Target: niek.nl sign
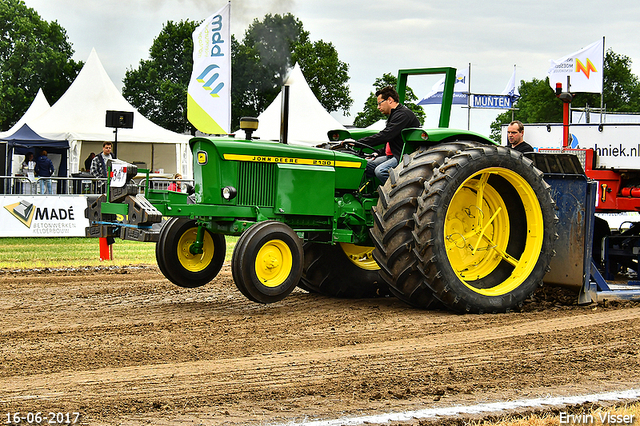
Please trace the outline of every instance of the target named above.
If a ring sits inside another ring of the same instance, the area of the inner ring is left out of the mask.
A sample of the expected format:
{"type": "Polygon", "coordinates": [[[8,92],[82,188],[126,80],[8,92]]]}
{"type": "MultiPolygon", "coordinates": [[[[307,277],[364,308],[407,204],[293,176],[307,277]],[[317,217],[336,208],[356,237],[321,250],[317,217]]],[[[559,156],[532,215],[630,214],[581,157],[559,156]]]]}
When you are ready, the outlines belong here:
{"type": "Polygon", "coordinates": [[[472,107],[475,108],[505,109],[511,109],[513,105],[512,98],[508,95],[493,95],[473,94],[473,100],[472,107]]]}
{"type": "Polygon", "coordinates": [[[29,196],[28,195],[0,196],[0,237],[85,237],[85,227],[89,226],[89,222],[83,214],[87,206],[87,199],[83,196],[29,196]]]}

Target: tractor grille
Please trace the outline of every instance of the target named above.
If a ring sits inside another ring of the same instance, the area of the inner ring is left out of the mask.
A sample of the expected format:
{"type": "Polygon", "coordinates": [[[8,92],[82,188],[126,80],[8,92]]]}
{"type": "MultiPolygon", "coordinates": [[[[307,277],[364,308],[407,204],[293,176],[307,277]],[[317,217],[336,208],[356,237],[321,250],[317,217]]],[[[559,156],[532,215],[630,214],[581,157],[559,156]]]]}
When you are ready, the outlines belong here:
{"type": "Polygon", "coordinates": [[[269,163],[243,162],[239,163],[238,192],[238,204],[247,206],[270,207],[274,206],[275,189],[276,163],[269,163]]]}

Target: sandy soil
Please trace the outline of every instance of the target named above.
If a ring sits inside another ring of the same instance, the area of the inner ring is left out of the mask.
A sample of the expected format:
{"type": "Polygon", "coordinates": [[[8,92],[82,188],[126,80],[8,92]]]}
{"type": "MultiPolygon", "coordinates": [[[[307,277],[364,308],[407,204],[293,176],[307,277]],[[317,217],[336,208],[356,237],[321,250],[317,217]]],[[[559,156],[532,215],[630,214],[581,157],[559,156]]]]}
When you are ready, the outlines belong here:
{"type": "MultiPolygon", "coordinates": [[[[281,302],[266,306],[245,300],[233,283],[228,264],[217,279],[198,289],[181,289],[167,281],[155,266],[74,270],[0,271],[0,422],[7,423],[7,413],[81,413],[78,424],[105,425],[260,425],[427,408],[554,395],[584,394],[632,388],[640,386],[640,305],[627,302],[583,307],[575,306],[575,296],[558,289],[543,288],[521,312],[497,315],[458,315],[443,311],[422,311],[411,308],[393,298],[354,300],[332,299],[298,290],[281,302]]],[[[393,425],[426,424],[422,419],[393,425]]]]}

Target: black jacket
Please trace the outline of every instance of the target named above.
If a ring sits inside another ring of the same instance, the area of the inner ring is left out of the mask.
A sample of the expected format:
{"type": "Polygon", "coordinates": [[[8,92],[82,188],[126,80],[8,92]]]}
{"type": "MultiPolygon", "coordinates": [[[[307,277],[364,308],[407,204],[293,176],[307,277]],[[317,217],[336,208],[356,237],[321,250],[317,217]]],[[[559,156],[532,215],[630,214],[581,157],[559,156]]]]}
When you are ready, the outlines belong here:
{"type": "Polygon", "coordinates": [[[392,109],[387,121],[384,129],[377,134],[360,139],[357,141],[373,147],[389,142],[392,154],[399,162],[403,146],[401,131],[406,128],[415,128],[420,127],[420,122],[413,112],[408,108],[400,103],[396,108],[392,109]]]}
{"type": "Polygon", "coordinates": [[[54,167],[52,161],[48,157],[44,156],[37,157],[35,168],[35,175],[42,177],[51,177],[54,172],[54,167]]]}

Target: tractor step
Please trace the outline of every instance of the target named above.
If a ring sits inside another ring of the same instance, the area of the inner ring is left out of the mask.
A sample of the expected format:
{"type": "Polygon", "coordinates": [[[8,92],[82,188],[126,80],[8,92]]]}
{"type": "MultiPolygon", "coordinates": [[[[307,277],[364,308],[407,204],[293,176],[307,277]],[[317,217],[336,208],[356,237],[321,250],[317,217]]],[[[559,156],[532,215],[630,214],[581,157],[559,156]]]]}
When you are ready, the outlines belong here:
{"type": "Polygon", "coordinates": [[[126,240],[142,242],[158,242],[159,238],[159,231],[152,229],[144,229],[129,227],[121,227],[120,238],[126,240]]]}
{"type": "Polygon", "coordinates": [[[102,238],[113,237],[115,238],[120,237],[120,232],[119,227],[115,225],[105,224],[100,224],[98,225],[93,225],[85,228],[85,236],[93,238],[102,238]]]}

